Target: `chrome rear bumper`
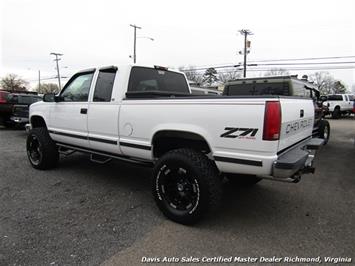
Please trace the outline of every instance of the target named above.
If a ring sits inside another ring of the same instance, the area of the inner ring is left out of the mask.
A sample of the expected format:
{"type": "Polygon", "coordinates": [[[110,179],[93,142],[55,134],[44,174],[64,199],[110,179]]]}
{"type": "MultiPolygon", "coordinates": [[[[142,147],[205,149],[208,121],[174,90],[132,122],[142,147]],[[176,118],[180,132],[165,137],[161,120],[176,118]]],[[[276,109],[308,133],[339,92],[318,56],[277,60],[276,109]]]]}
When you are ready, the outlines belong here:
{"type": "Polygon", "coordinates": [[[319,147],[323,145],[324,140],[319,138],[312,138],[304,142],[303,142],[287,151],[279,156],[277,160],[273,164],[272,177],[276,179],[284,179],[291,178],[297,182],[302,174],[310,173],[314,173],[313,162],[315,155],[316,151],[319,147]]]}

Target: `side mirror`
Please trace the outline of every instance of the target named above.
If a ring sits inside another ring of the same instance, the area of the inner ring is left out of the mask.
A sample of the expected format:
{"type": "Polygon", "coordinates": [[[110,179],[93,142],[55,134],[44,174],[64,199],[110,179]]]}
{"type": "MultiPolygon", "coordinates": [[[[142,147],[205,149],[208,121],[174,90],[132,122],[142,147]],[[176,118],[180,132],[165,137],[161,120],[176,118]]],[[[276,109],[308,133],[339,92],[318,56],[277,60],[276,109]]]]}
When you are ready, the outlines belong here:
{"type": "Polygon", "coordinates": [[[63,101],[64,100],[62,96],[55,95],[54,97],[54,101],[57,102],[63,101]]]}
{"type": "Polygon", "coordinates": [[[328,97],[327,99],[327,96],[323,96],[325,95],[321,96],[320,97],[320,101],[323,102],[327,101],[328,97]]]}
{"type": "Polygon", "coordinates": [[[47,93],[45,94],[44,94],[43,98],[43,102],[55,102],[55,94],[53,93],[47,93]]]}

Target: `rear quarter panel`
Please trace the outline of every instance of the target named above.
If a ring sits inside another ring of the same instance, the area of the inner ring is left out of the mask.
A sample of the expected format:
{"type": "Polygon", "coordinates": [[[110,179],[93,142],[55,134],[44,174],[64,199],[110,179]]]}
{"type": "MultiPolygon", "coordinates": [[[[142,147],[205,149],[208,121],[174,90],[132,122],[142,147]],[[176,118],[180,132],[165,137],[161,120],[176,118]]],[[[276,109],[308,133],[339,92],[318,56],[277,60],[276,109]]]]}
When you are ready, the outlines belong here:
{"type": "MultiPolygon", "coordinates": [[[[119,127],[120,129],[120,141],[126,142],[139,145],[152,145],[152,140],[155,134],[162,130],[171,130],[191,132],[202,136],[207,142],[212,152],[212,156],[220,156],[224,157],[248,160],[253,160],[274,159],[276,155],[278,145],[278,141],[271,141],[267,142],[262,140],[265,103],[265,99],[235,99],[225,98],[215,99],[178,99],[136,100],[123,100],[120,111],[119,127]],[[231,132],[231,128],[238,129],[255,129],[257,133],[253,136],[250,134],[241,137],[244,131],[239,131],[231,132]]],[[[217,166],[224,172],[231,172],[267,174],[272,166],[268,163],[264,163],[262,167],[258,167],[247,165],[233,165],[229,163],[217,162],[217,166]],[[230,168],[238,167],[238,171],[230,168]]],[[[152,150],[140,150],[129,147],[121,146],[121,151],[128,156],[142,157],[146,159],[153,159],[152,150]]]]}

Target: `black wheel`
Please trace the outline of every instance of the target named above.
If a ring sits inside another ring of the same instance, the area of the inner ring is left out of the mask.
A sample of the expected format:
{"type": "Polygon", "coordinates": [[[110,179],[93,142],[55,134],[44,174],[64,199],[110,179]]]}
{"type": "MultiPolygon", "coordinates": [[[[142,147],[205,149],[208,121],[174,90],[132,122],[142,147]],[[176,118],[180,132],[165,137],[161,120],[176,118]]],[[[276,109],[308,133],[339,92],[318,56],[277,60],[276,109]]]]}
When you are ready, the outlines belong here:
{"type": "Polygon", "coordinates": [[[55,167],[59,159],[59,155],[58,150],[55,144],[49,135],[47,129],[42,127],[43,128],[35,128],[30,131],[27,138],[27,153],[29,160],[31,164],[34,168],[43,170],[48,169],[55,167]]]}
{"type": "Polygon", "coordinates": [[[154,198],[159,208],[165,216],[174,221],[183,224],[192,224],[196,222],[209,212],[215,210],[220,203],[222,191],[222,186],[218,171],[214,163],[207,158],[204,154],[190,149],[177,149],[169,152],[162,156],[154,167],[152,187],[154,198]]]}
{"type": "Polygon", "coordinates": [[[337,109],[336,107],[332,113],[332,118],[335,119],[339,119],[341,117],[341,113],[340,108],[337,107],[337,109]]]}
{"type": "Polygon", "coordinates": [[[8,127],[7,122],[7,121],[6,117],[0,117],[0,126],[3,126],[4,128],[8,127]]]}
{"type": "Polygon", "coordinates": [[[230,173],[226,174],[225,174],[230,184],[237,186],[242,186],[249,187],[254,185],[263,179],[256,176],[252,175],[232,174],[228,174],[230,173]]]}
{"type": "Polygon", "coordinates": [[[330,135],[330,126],[328,121],[326,120],[322,120],[320,121],[319,132],[319,137],[323,139],[324,139],[324,145],[326,145],[328,143],[330,135]]]}

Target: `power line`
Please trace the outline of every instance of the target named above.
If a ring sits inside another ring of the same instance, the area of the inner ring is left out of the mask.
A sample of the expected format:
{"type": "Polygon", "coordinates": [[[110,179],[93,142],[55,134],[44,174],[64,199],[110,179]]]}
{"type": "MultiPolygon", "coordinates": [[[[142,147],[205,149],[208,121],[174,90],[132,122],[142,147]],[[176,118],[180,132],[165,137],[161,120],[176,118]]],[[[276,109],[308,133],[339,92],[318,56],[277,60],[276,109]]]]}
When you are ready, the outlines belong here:
{"type": "MultiPolygon", "coordinates": [[[[346,64],[355,64],[355,61],[343,61],[341,62],[315,62],[295,63],[280,63],[260,64],[247,64],[247,66],[255,67],[258,66],[289,66],[297,65],[301,66],[310,65],[327,65],[346,64]]],[[[191,72],[205,70],[209,68],[191,68],[186,70],[184,69],[181,71],[187,72],[191,72]]],[[[235,65],[229,65],[213,67],[214,68],[216,69],[221,68],[234,68],[242,66],[239,64],[235,65]]]]}
{"type": "MultiPolygon", "coordinates": [[[[266,62],[270,62],[289,61],[298,61],[315,60],[334,59],[336,59],[355,58],[355,56],[351,55],[347,56],[340,56],[324,57],[320,57],[300,58],[280,59],[256,60],[248,61],[249,63],[266,62]]],[[[188,68],[184,68],[182,69],[183,71],[188,70],[205,70],[212,67],[215,68],[219,68],[241,66],[241,63],[233,65],[232,63],[222,63],[224,64],[219,64],[213,67],[214,66],[209,65],[205,65],[193,66],[188,68]],[[226,65],[229,64],[231,65],[226,65]]],[[[323,62],[318,62],[321,63],[325,63],[323,62]]],[[[303,63],[306,64],[307,62],[303,63]]]]}
{"type": "MultiPolygon", "coordinates": [[[[58,78],[56,77],[51,77],[47,78],[42,78],[40,79],[41,81],[46,80],[53,80],[58,78]]],[[[34,82],[39,80],[37,79],[35,80],[27,80],[30,82],[34,82]]],[[[62,76],[61,79],[68,79],[68,77],[62,76]]]]}
{"type": "Polygon", "coordinates": [[[355,56],[351,56],[353,55],[349,56],[342,56],[324,57],[318,57],[300,58],[296,58],[282,59],[278,59],[262,60],[258,60],[248,61],[251,62],[269,62],[286,61],[298,61],[315,60],[333,59],[334,59],[355,58],[355,56]]]}
{"type": "MultiPolygon", "coordinates": [[[[355,69],[355,66],[333,66],[335,67],[330,66],[328,67],[318,67],[320,68],[314,67],[296,67],[284,68],[284,70],[292,71],[305,70],[314,70],[318,71],[327,70],[350,70],[355,69]]],[[[244,69],[242,68],[235,68],[237,69],[224,70],[218,71],[218,74],[224,74],[231,73],[240,72],[244,69]]],[[[270,68],[249,68],[248,71],[259,72],[266,71],[270,71],[270,68]]],[[[186,72],[189,73],[189,71],[186,72]]]]}
{"type": "Polygon", "coordinates": [[[261,66],[276,65],[274,66],[283,65],[319,65],[336,64],[354,64],[355,62],[355,61],[345,61],[341,62],[314,62],[296,63],[273,63],[261,64],[257,63],[256,65],[261,66]]]}
{"type": "MultiPolygon", "coordinates": [[[[355,66],[338,66],[336,67],[319,67],[321,68],[313,67],[298,67],[292,68],[294,67],[288,68],[284,68],[284,70],[296,71],[297,70],[350,70],[355,69],[355,66]]],[[[269,68],[249,68],[248,71],[268,71],[271,69],[269,68]]],[[[241,68],[237,70],[228,70],[220,71],[217,73],[232,73],[240,71],[242,71],[242,68],[241,68]]]]}

